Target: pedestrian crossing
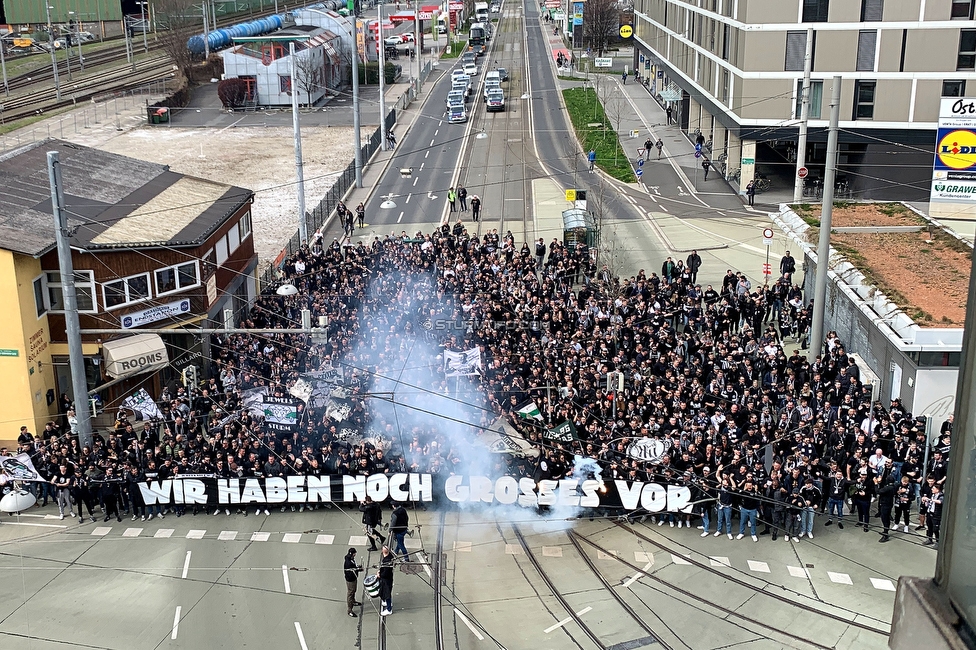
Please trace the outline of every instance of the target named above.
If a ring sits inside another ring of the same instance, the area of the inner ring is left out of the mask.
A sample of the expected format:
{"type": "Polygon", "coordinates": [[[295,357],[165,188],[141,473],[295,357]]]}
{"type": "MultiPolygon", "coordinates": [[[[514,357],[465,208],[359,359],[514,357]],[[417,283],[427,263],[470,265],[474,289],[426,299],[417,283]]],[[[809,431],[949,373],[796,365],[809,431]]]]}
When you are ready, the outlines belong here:
{"type": "MultiPolygon", "coordinates": [[[[324,534],[256,531],[249,534],[233,530],[222,530],[211,533],[204,529],[190,529],[182,537],[188,540],[199,540],[212,539],[225,542],[243,541],[260,542],[270,542],[274,534],[274,541],[291,544],[335,545],[337,537],[332,534],[324,534]]],[[[175,529],[159,529],[150,535],[144,528],[128,527],[98,526],[90,532],[90,536],[104,538],[117,537],[125,539],[142,538],[168,539],[174,537],[175,529]]],[[[364,535],[351,535],[348,539],[348,546],[367,546],[370,540],[364,535]]],[[[406,537],[403,545],[408,549],[422,549],[422,540],[406,537]]],[[[454,550],[471,552],[472,542],[458,542],[454,550]]]]}

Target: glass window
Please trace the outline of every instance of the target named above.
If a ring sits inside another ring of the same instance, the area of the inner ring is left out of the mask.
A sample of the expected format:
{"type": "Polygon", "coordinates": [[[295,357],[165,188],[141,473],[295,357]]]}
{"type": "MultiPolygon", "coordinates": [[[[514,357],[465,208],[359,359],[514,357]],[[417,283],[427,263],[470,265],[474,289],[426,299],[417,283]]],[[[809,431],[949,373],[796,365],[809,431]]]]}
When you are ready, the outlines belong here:
{"type": "Polygon", "coordinates": [[[179,281],[181,289],[195,285],[199,283],[198,270],[196,262],[191,262],[177,267],[179,281]]]}
{"type": "Polygon", "coordinates": [[[881,21],[883,13],[883,0],[862,0],[861,11],[861,21],[864,22],[881,21]]]}
{"type": "Polygon", "coordinates": [[[199,267],[196,261],[159,269],[154,272],[156,285],[156,296],[182,291],[200,284],[199,267]]]}
{"type": "Polygon", "coordinates": [[[216,263],[218,266],[223,264],[229,256],[226,237],[222,237],[217,241],[216,248],[216,263]]]}
{"type": "Polygon", "coordinates": [[[804,71],[806,41],[807,33],[804,29],[803,31],[788,31],[786,35],[786,55],[784,71],[804,71]]]}
{"type": "Polygon", "coordinates": [[[289,93],[291,90],[291,77],[288,75],[279,75],[279,87],[281,93],[289,93]]]}
{"type": "Polygon", "coordinates": [[[873,119],[876,85],[876,81],[857,81],[855,87],[855,94],[854,119],[873,119]]]}
{"type": "Polygon", "coordinates": [[[972,70],[976,69],[976,30],[961,30],[957,63],[957,70],[972,70]]]}
{"type": "Polygon", "coordinates": [[[877,30],[861,30],[859,33],[858,44],[856,56],[856,71],[874,71],[876,54],[877,37],[878,33],[877,30]]]}
{"type": "Polygon", "coordinates": [[[33,288],[35,304],[37,316],[39,318],[47,312],[47,308],[45,300],[44,277],[43,275],[36,278],[33,282],[33,288]]]}
{"type": "Polygon", "coordinates": [[[171,267],[155,271],[155,276],[157,295],[161,295],[172,292],[177,290],[177,282],[175,269],[171,267]]]}
{"type": "MultiPolygon", "coordinates": [[[[823,89],[823,81],[811,79],[810,86],[810,102],[808,119],[820,119],[822,116],[821,112],[823,89]]],[[[797,79],[797,98],[795,110],[795,116],[798,120],[802,114],[802,89],[803,81],[797,79]]]]}
{"type": "Polygon", "coordinates": [[[228,252],[231,254],[236,251],[239,246],[240,242],[239,228],[231,228],[228,232],[226,237],[228,241],[228,252]]]}
{"type": "Polygon", "coordinates": [[[250,211],[247,211],[241,218],[238,224],[240,237],[240,241],[244,241],[251,233],[251,216],[250,211]]]}
{"type": "MultiPolygon", "coordinates": [[[[95,285],[94,276],[92,271],[83,270],[74,272],[77,304],[79,313],[94,313],[97,309],[95,298],[95,285]]],[[[43,281],[47,288],[46,303],[47,309],[52,312],[64,312],[64,302],[60,273],[59,271],[46,271],[43,277],[43,281]]]]}
{"type": "Polygon", "coordinates": [[[966,90],[966,80],[945,80],[943,83],[941,97],[964,97],[966,90]]]}
{"type": "Polygon", "coordinates": [[[974,4],[973,0],[952,0],[951,9],[951,19],[956,20],[971,20],[974,16],[973,8],[974,4]]]}
{"type": "Polygon", "coordinates": [[[110,309],[145,300],[151,297],[149,273],[144,273],[103,283],[103,297],[106,309],[110,309]]]}
{"type": "Polygon", "coordinates": [[[828,0],[803,0],[802,22],[827,22],[828,18],[828,0]]]}

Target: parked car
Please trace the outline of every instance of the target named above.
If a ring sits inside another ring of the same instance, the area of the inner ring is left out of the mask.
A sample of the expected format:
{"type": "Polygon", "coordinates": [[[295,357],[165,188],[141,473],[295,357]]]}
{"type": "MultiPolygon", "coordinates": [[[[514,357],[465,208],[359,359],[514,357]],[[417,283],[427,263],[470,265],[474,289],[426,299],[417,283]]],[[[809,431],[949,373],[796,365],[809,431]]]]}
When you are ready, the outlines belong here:
{"type": "Polygon", "coordinates": [[[399,36],[391,36],[384,39],[384,43],[388,46],[392,46],[396,47],[397,46],[402,45],[403,41],[399,36]]]}
{"type": "Polygon", "coordinates": [[[402,43],[411,43],[415,42],[414,32],[404,32],[399,35],[402,43]]]}
{"type": "Polygon", "coordinates": [[[500,81],[509,81],[509,75],[507,69],[502,67],[500,67],[495,70],[499,75],[500,81]]]}

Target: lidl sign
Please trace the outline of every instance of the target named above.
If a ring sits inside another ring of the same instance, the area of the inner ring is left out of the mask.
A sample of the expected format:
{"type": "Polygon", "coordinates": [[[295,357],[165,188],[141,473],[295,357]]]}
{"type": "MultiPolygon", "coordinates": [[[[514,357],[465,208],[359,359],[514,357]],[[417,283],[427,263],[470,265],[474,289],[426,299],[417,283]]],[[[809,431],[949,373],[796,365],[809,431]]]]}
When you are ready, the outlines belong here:
{"type": "Polygon", "coordinates": [[[955,170],[967,170],[976,166],[976,132],[969,129],[939,128],[936,153],[935,169],[944,171],[955,170]]]}

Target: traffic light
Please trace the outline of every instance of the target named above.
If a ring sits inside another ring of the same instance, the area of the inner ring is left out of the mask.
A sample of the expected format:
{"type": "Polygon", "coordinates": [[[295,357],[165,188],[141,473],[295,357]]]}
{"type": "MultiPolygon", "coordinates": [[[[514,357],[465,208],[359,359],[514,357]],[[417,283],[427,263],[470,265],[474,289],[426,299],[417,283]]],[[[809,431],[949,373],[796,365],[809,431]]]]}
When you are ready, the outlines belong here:
{"type": "Polygon", "coordinates": [[[578,201],[586,201],[586,190],[576,190],[576,195],[575,199],[578,201]]]}
{"type": "Polygon", "coordinates": [[[197,368],[193,365],[189,365],[182,371],[182,379],[184,386],[197,386],[197,368]]]}

